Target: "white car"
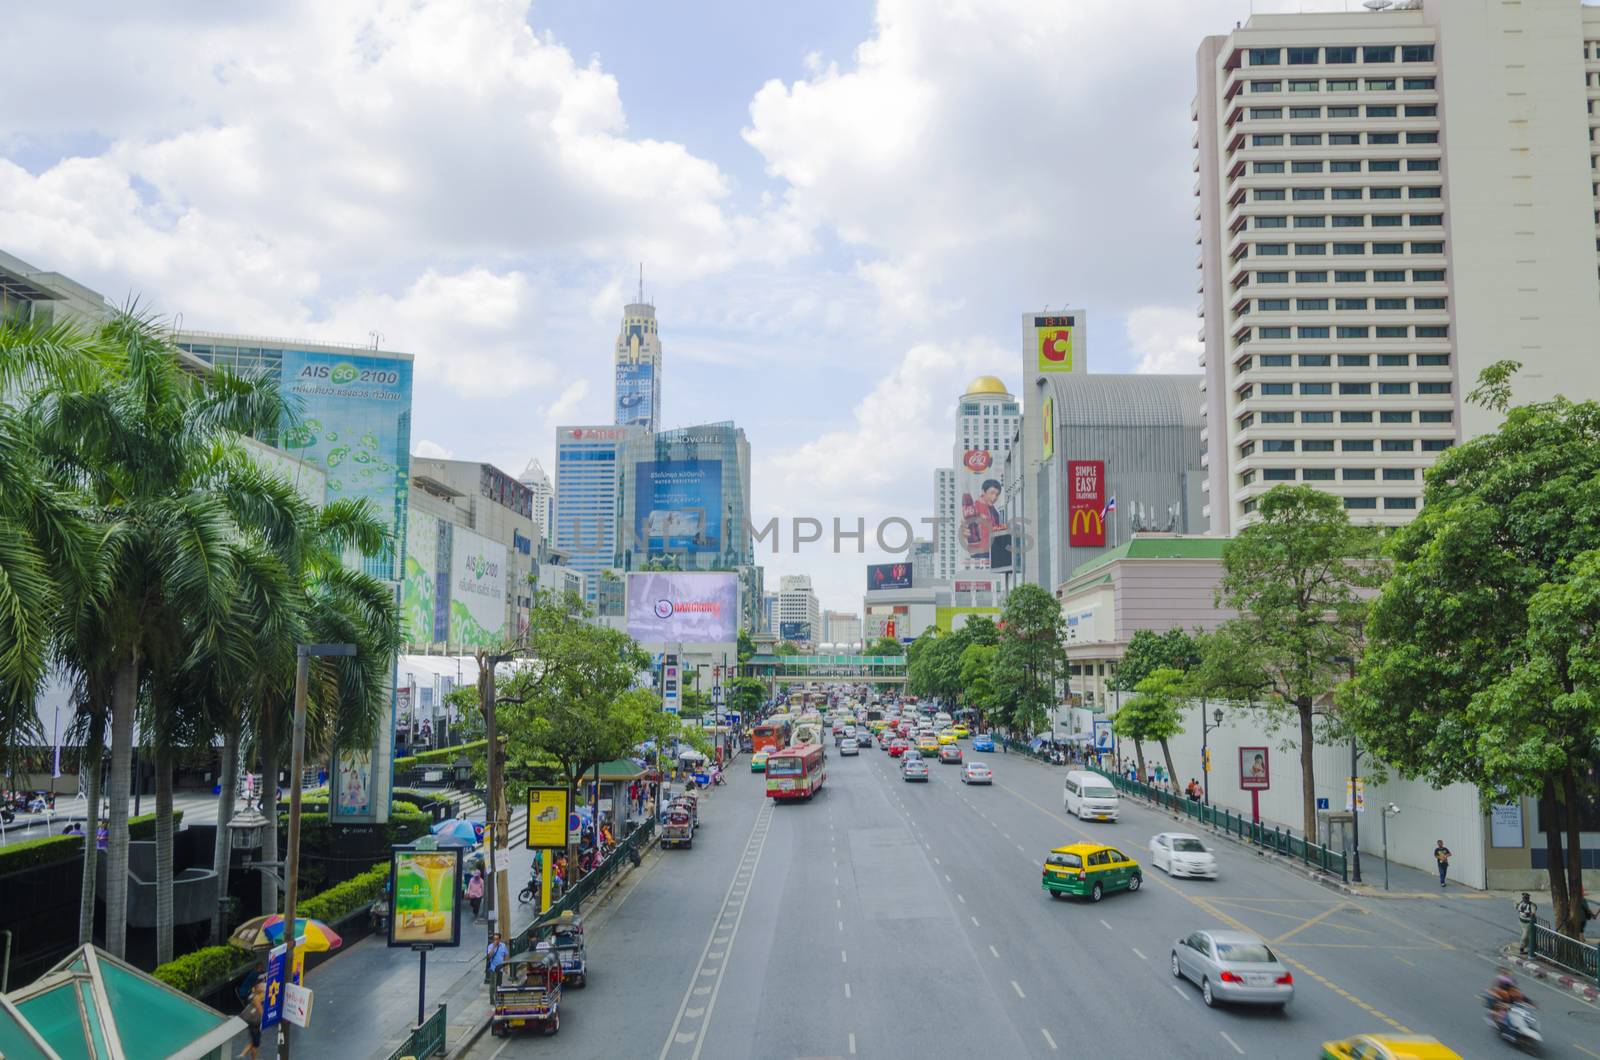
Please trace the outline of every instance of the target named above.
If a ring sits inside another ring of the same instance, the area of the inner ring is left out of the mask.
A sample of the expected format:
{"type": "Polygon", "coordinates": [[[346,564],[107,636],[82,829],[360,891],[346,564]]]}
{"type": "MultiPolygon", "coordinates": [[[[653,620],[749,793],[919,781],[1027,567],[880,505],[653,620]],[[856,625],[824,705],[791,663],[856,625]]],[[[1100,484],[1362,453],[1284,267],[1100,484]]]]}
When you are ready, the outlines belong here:
{"type": "Polygon", "coordinates": [[[1195,877],[1213,879],[1218,878],[1218,870],[1215,856],[1198,837],[1186,833],[1168,832],[1153,836],[1149,845],[1152,863],[1168,872],[1172,877],[1195,877]]]}
{"type": "Polygon", "coordinates": [[[839,745],[837,749],[841,756],[859,756],[859,745],[853,736],[845,739],[839,745]]]}
{"type": "Polygon", "coordinates": [[[992,772],[988,766],[980,762],[970,762],[964,765],[961,775],[961,781],[966,784],[992,784],[992,772]]]}

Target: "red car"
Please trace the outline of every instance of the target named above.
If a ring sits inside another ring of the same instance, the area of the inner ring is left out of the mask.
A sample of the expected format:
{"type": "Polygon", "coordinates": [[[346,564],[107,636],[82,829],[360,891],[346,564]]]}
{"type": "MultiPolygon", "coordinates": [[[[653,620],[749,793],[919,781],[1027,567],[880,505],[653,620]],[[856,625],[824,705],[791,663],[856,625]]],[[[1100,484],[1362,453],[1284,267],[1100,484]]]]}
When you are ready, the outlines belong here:
{"type": "Polygon", "coordinates": [[[890,757],[897,758],[901,757],[910,745],[902,740],[895,740],[890,743],[888,747],[888,754],[890,757]]]}

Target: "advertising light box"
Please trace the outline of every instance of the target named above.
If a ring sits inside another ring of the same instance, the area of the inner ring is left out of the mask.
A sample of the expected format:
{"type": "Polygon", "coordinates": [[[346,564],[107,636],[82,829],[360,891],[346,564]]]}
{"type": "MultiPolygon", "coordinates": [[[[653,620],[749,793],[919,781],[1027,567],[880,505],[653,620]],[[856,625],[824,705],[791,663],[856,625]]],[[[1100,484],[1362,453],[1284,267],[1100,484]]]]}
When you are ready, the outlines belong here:
{"type": "Polygon", "coordinates": [[[737,574],[729,572],[630,572],[627,577],[627,623],[629,635],[641,643],[662,644],[679,642],[698,643],[728,643],[736,640],[739,618],[737,574]]]}

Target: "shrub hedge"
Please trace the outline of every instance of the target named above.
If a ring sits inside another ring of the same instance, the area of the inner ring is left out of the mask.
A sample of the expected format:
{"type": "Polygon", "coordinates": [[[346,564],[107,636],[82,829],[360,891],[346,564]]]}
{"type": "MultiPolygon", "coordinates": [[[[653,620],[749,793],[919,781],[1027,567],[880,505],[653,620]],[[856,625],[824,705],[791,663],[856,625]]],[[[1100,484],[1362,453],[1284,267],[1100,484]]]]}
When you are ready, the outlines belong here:
{"type": "Polygon", "coordinates": [[[297,904],[297,916],[315,919],[331,924],[344,917],[365,908],[383,895],[389,872],[389,864],[382,863],[355,877],[297,904]]]}
{"type": "Polygon", "coordinates": [[[155,967],[152,974],[159,980],[192,996],[201,996],[205,989],[242,971],[257,958],[252,952],[233,945],[221,945],[202,948],[155,967]]]}
{"type": "MultiPolygon", "coordinates": [[[[0,876],[76,858],[81,855],[83,836],[77,835],[40,836],[0,847],[0,876]]],[[[130,838],[137,841],[154,840],[156,815],[152,813],[129,818],[128,827],[130,838]]],[[[174,812],[174,828],[181,824],[182,810],[174,812]]]]}

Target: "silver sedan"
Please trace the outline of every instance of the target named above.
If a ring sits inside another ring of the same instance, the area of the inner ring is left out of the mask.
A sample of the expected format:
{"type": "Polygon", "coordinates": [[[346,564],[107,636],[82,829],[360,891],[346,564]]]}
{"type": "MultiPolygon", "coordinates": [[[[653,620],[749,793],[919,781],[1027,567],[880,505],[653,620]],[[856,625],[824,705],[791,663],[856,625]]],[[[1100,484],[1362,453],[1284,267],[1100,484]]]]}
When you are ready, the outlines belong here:
{"type": "Polygon", "coordinates": [[[1200,986],[1203,1001],[1209,1007],[1222,1002],[1232,1002],[1273,1005],[1281,1009],[1293,998],[1293,975],[1262,939],[1248,933],[1232,931],[1198,931],[1174,942],[1171,957],[1171,971],[1174,976],[1191,980],[1200,986]]]}

